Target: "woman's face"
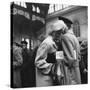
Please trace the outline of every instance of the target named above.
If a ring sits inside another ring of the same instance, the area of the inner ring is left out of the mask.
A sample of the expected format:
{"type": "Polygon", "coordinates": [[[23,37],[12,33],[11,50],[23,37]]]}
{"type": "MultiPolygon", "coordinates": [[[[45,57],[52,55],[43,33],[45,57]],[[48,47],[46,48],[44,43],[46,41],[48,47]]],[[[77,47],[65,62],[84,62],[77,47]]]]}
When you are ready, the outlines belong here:
{"type": "Polygon", "coordinates": [[[62,30],[55,32],[54,40],[56,44],[60,43],[61,31],[62,30]]]}
{"type": "Polygon", "coordinates": [[[55,34],[55,38],[58,39],[59,39],[61,34],[61,29],[60,31],[56,31],[55,34]]]}

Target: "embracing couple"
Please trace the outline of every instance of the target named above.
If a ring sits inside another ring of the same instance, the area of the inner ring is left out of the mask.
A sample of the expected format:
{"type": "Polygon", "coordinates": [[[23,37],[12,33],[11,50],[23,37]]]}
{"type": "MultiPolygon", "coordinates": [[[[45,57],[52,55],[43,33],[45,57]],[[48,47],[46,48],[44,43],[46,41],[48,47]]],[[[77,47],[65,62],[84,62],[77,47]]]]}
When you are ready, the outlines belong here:
{"type": "Polygon", "coordinates": [[[58,17],[58,20],[53,23],[50,25],[50,29],[51,29],[49,34],[47,38],[45,38],[43,42],[42,42],[38,48],[36,55],[35,61],[36,71],[36,87],[45,86],[63,85],[68,85],[81,84],[81,80],[79,67],[80,55],[80,50],[79,43],[73,32],[72,27],[73,23],[69,19],[62,17],[58,17]]]}

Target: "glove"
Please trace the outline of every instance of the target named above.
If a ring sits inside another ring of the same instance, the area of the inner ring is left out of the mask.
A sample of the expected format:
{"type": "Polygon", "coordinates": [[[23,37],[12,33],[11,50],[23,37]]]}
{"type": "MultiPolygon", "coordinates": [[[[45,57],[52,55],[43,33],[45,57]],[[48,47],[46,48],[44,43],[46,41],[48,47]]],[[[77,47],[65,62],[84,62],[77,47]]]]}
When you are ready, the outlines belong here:
{"type": "Polygon", "coordinates": [[[58,83],[60,86],[61,81],[64,77],[64,73],[63,75],[61,68],[62,67],[61,63],[55,63],[54,65],[53,63],[51,74],[52,72],[52,77],[54,81],[58,83]]]}

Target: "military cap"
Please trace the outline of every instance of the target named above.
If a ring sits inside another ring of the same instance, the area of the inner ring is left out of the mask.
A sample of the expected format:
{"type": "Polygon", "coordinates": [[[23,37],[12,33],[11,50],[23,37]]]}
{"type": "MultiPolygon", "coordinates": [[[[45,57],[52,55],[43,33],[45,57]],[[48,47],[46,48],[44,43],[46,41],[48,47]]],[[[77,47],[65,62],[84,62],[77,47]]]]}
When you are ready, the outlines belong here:
{"type": "Polygon", "coordinates": [[[28,43],[24,40],[25,41],[21,41],[21,44],[26,44],[28,43]]]}

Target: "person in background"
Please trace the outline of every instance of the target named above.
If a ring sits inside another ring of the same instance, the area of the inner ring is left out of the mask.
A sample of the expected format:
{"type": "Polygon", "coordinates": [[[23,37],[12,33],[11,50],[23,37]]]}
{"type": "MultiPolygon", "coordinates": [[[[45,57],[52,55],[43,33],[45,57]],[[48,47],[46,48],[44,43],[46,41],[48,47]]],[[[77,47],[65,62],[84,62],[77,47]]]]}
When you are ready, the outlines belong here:
{"type": "Polygon", "coordinates": [[[68,19],[63,17],[59,17],[59,20],[63,20],[67,27],[64,31],[61,38],[62,39],[61,43],[62,42],[63,51],[64,51],[65,67],[65,83],[66,85],[77,84],[81,84],[81,79],[79,67],[80,55],[80,46],[78,41],[76,37],[73,32],[72,27],[72,23],[73,25],[72,21],[71,21],[68,19]]]}
{"type": "Polygon", "coordinates": [[[83,84],[87,84],[88,82],[88,62],[87,64],[88,60],[87,58],[88,56],[88,45],[87,40],[83,40],[81,44],[80,43],[81,47],[80,49],[81,53],[81,57],[80,66],[81,80],[82,85],[83,84]]]}
{"type": "Polygon", "coordinates": [[[34,87],[35,85],[35,70],[34,67],[35,69],[33,58],[32,60],[32,55],[31,54],[27,48],[27,44],[29,44],[24,40],[25,41],[21,41],[22,49],[23,62],[21,74],[22,80],[22,87],[34,87]]]}
{"type": "Polygon", "coordinates": [[[22,50],[23,62],[23,67],[24,67],[28,60],[28,51],[27,47],[27,43],[24,39],[24,41],[21,41],[22,50]]]}
{"type": "Polygon", "coordinates": [[[21,77],[22,83],[22,87],[24,87],[28,86],[28,78],[27,80],[28,76],[27,65],[29,61],[29,56],[27,48],[27,43],[24,39],[24,41],[21,41],[22,51],[23,62],[21,72],[21,77]]]}
{"type": "Polygon", "coordinates": [[[48,37],[45,38],[38,48],[36,55],[35,61],[36,71],[36,87],[45,86],[49,86],[56,85],[58,84],[54,81],[53,76],[56,75],[56,69],[57,65],[56,62],[57,64],[56,59],[56,52],[58,48],[56,44],[58,42],[60,35],[62,31],[63,30],[64,30],[66,26],[62,20],[58,20],[55,22],[51,24],[53,25],[50,25],[51,32],[50,32],[48,37]]]}
{"type": "Polygon", "coordinates": [[[21,74],[21,68],[23,61],[22,54],[22,50],[19,44],[15,42],[13,42],[12,52],[13,58],[12,67],[13,65],[13,72],[12,70],[13,74],[13,86],[11,87],[17,88],[21,88],[22,84],[21,86],[21,77],[20,72],[21,74]]]}

